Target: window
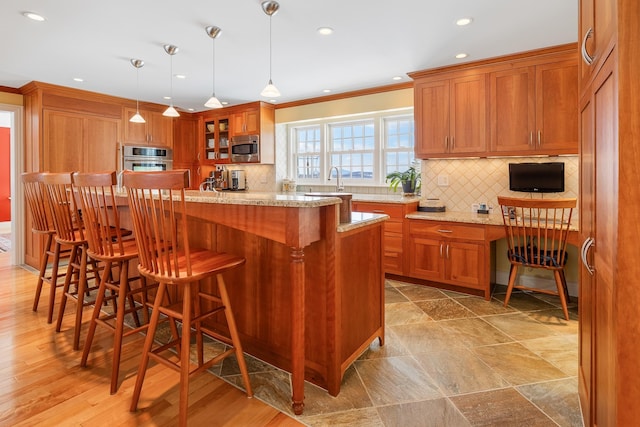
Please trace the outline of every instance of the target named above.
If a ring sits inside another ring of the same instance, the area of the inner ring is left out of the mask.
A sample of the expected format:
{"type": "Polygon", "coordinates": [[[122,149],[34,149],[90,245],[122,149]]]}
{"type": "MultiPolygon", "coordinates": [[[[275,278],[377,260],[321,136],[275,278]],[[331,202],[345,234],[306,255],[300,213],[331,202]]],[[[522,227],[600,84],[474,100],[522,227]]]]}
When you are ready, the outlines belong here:
{"type": "Polygon", "coordinates": [[[295,170],[295,177],[300,183],[325,185],[329,177],[334,178],[338,175],[336,169],[328,170],[334,166],[340,169],[342,177],[346,185],[383,185],[387,174],[394,171],[403,171],[409,168],[414,161],[414,122],[412,109],[399,112],[380,112],[339,119],[334,118],[298,124],[294,123],[289,125],[290,134],[291,170],[295,170]]]}

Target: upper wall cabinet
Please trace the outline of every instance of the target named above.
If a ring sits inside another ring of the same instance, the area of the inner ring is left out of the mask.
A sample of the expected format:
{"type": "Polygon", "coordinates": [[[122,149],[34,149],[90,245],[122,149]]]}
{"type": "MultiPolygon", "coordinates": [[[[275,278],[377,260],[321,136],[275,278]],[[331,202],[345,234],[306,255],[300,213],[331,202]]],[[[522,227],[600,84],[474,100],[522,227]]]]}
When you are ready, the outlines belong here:
{"type": "Polygon", "coordinates": [[[577,86],[578,68],[575,60],[568,60],[500,71],[490,73],[490,109],[491,137],[490,152],[498,155],[561,154],[577,154],[578,141],[577,86]]]}
{"type": "Polygon", "coordinates": [[[154,146],[173,146],[173,118],[163,116],[161,112],[146,110],[140,110],[140,114],[145,118],[145,123],[133,123],[128,120],[136,113],[136,109],[125,107],[123,116],[126,120],[124,128],[124,142],[127,144],[140,144],[154,146]]]}
{"type": "Polygon", "coordinates": [[[475,157],[496,156],[578,154],[577,72],[577,49],[574,44],[545,49],[455,66],[417,72],[409,74],[414,79],[415,151],[417,158],[475,157]]]}
{"type": "Polygon", "coordinates": [[[234,113],[231,117],[231,136],[244,135],[254,135],[260,133],[260,109],[258,105],[255,105],[251,107],[234,113]]]}
{"type": "Polygon", "coordinates": [[[484,73],[475,75],[453,78],[444,80],[427,78],[416,81],[414,91],[415,102],[416,136],[415,150],[417,158],[460,156],[458,155],[478,155],[486,151],[487,130],[486,119],[487,115],[486,100],[486,77],[484,73]]]}

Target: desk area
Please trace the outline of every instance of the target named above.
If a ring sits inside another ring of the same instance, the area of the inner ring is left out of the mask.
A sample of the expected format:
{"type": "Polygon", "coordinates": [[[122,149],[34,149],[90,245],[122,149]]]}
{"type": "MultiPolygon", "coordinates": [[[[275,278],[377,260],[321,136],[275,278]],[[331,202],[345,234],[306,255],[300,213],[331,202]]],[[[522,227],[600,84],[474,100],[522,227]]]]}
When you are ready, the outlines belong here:
{"type": "MultiPolygon", "coordinates": [[[[491,284],[496,282],[496,242],[506,236],[502,217],[499,213],[485,214],[452,211],[444,212],[417,212],[417,198],[413,197],[354,195],[354,210],[377,211],[384,212],[398,210],[400,206],[404,207],[401,226],[390,221],[385,224],[385,254],[387,258],[398,253],[402,258],[397,263],[385,262],[385,269],[387,277],[436,286],[480,296],[489,301],[491,294],[491,284]]],[[[569,244],[579,246],[579,238],[576,218],[572,222],[568,239],[569,244]]]]}

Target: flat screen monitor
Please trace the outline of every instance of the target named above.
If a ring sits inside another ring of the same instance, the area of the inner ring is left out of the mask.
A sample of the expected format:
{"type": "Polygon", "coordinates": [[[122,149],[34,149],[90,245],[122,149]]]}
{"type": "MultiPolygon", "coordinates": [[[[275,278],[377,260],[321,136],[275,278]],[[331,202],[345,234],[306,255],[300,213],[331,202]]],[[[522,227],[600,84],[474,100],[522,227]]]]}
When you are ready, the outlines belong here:
{"type": "Polygon", "coordinates": [[[511,191],[545,193],[564,192],[565,185],[564,182],[564,162],[547,162],[545,163],[509,163],[509,187],[511,191]]]}

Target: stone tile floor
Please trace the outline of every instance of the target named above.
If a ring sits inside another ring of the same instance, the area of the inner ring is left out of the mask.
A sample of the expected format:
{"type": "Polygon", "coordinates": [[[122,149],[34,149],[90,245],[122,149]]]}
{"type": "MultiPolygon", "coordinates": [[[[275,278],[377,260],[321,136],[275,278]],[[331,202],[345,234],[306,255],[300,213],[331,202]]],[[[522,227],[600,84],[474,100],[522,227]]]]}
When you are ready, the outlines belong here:
{"type": "MultiPolygon", "coordinates": [[[[521,292],[513,293],[509,307],[503,307],[505,287],[497,286],[490,302],[478,297],[395,281],[386,280],[386,345],[380,348],[377,341],[346,371],[340,394],[335,398],[310,383],[305,384],[306,405],[304,414],[295,418],[309,426],[550,426],[583,426],[577,392],[578,329],[577,303],[574,297],[570,306],[570,321],[564,321],[557,297],[521,292]]],[[[291,415],[289,374],[249,357],[252,386],[257,398],[291,415]]],[[[234,358],[230,358],[216,368],[215,374],[242,388],[234,358]]]]}

